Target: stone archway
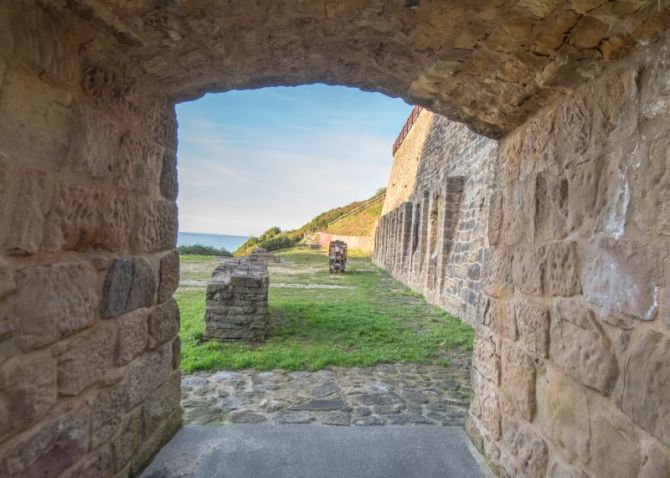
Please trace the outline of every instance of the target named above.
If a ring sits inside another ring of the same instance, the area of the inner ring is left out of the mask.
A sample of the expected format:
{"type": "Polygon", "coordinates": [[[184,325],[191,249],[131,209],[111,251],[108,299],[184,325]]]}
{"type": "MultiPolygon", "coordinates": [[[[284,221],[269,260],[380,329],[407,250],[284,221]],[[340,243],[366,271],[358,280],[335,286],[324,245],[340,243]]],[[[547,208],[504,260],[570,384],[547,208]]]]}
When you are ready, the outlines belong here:
{"type": "Polygon", "coordinates": [[[176,231],[176,125],[173,104],[212,91],[320,81],[356,86],[398,96],[462,122],[490,137],[501,138],[499,189],[493,196],[486,292],[489,299],[481,310],[474,359],[477,368],[470,434],[500,474],[536,476],[586,472],[599,476],[668,475],[670,416],[667,406],[670,355],[668,205],[668,21],[667,2],[636,0],[420,1],[414,0],[239,2],[3,0],[0,21],[0,471],[7,476],[57,476],[67,471],[106,477],[137,472],[179,425],[179,357],[178,320],[172,294],[177,284],[176,231]]]}

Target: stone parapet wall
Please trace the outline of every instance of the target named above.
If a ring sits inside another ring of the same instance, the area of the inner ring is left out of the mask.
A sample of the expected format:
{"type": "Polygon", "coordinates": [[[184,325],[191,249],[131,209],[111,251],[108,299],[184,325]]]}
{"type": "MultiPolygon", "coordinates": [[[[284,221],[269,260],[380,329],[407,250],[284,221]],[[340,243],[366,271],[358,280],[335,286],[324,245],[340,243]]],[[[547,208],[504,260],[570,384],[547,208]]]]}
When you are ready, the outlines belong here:
{"type": "Polygon", "coordinates": [[[475,322],[480,292],[480,277],[488,246],[486,238],[488,215],[488,199],[496,170],[497,142],[472,133],[463,125],[453,122],[423,109],[395,155],[382,216],[375,237],[373,260],[414,290],[421,293],[431,302],[471,323],[475,322]]]}
{"type": "Polygon", "coordinates": [[[269,277],[266,263],[262,261],[253,261],[249,258],[226,259],[214,271],[206,291],[206,308],[204,320],[205,326],[204,338],[208,340],[265,340],[269,320],[267,312],[269,277]]]}

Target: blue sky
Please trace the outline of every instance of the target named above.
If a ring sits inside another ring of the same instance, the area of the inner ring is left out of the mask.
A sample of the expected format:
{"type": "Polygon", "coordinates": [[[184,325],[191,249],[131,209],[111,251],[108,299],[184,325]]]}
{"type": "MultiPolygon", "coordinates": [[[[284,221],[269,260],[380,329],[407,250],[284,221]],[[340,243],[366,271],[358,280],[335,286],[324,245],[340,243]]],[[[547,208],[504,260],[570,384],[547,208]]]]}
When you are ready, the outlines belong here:
{"type": "Polygon", "coordinates": [[[179,137],[178,162],[180,231],[240,235],[258,234],[272,226],[288,229],[298,227],[322,211],[371,196],[378,188],[386,186],[392,162],[392,145],[412,108],[403,101],[375,93],[362,92],[358,89],[317,84],[297,87],[279,87],[230,92],[206,96],[199,100],[178,105],[179,137]]]}

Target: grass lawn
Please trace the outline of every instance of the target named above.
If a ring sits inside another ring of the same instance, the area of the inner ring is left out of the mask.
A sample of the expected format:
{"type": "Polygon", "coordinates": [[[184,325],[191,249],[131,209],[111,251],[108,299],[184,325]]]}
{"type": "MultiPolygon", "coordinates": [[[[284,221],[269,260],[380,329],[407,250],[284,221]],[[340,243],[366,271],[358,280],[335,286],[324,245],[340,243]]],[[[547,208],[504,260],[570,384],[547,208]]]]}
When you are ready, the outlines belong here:
{"type": "Polygon", "coordinates": [[[280,368],[290,370],[316,370],[330,365],[351,366],[370,366],[378,363],[401,362],[446,364],[453,351],[471,350],[474,334],[472,328],[441,310],[426,303],[420,295],[414,293],[370,262],[369,258],[349,258],[346,274],[329,274],[326,256],[323,252],[298,249],[282,253],[282,263],[270,265],[270,282],[269,301],[271,328],[267,341],[260,344],[206,342],[202,340],[204,330],[205,284],[218,260],[210,256],[182,256],[182,269],[189,280],[175,294],[181,310],[182,370],[186,372],[198,370],[235,369],[251,367],[261,370],[280,368]],[[288,288],[286,284],[341,286],[337,288],[288,288]]]}

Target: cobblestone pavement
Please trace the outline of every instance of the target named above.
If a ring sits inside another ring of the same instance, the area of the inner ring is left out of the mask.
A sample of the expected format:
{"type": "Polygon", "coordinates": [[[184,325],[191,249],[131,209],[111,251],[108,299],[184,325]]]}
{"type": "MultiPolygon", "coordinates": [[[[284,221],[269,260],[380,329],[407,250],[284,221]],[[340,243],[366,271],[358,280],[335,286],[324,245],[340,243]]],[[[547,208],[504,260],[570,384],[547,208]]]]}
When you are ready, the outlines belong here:
{"type": "Polygon", "coordinates": [[[361,426],[402,425],[463,425],[471,395],[469,384],[469,358],[467,354],[452,357],[448,367],[408,364],[379,365],[368,368],[349,368],[335,367],[314,372],[257,371],[253,370],[208,372],[200,372],[182,376],[182,405],[185,412],[184,417],[187,423],[213,424],[236,423],[299,424],[319,423],[324,425],[361,426]]]}

